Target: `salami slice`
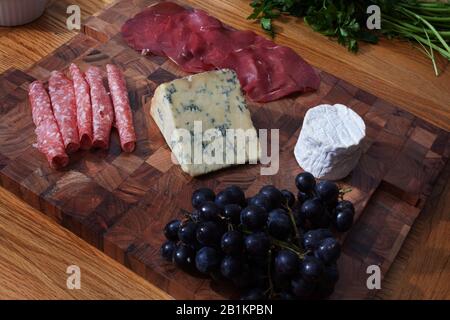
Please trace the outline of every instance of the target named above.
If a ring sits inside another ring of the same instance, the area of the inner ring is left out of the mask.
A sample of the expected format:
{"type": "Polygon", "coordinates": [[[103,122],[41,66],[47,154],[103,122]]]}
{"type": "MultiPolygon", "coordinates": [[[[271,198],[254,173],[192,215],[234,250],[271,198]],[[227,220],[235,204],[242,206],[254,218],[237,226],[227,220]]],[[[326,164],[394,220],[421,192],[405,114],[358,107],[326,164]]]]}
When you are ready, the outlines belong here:
{"type": "Polygon", "coordinates": [[[61,71],[52,71],[49,81],[49,93],[53,109],[53,113],[59,128],[63,141],[67,153],[72,153],[79,149],[79,138],[77,124],[76,107],[76,103],[72,81],[65,76],[61,71]]]}
{"type": "Polygon", "coordinates": [[[92,119],[92,107],[90,97],[90,93],[89,86],[85,79],[83,74],[78,67],[78,66],[72,63],[70,66],[70,73],[72,78],[74,89],[75,96],[76,100],[77,116],[77,123],[81,149],[86,150],[90,149],[92,145],[93,134],[92,119]]]}
{"type": "Polygon", "coordinates": [[[66,153],[62,138],[57,124],[53,114],[50,99],[43,85],[40,81],[35,81],[29,85],[29,98],[31,106],[33,122],[35,123],[36,127],[35,131],[37,138],[37,147],[46,157],[51,167],[56,169],[61,168],[67,165],[69,161],[68,155],[66,153]]]}
{"type": "Polygon", "coordinates": [[[91,102],[92,106],[93,130],[93,147],[96,147],[108,150],[110,138],[110,134],[114,117],[114,112],[110,98],[103,84],[103,80],[102,71],[97,67],[91,65],[86,72],[86,79],[90,87],[91,102]]]}
{"type": "Polygon", "coordinates": [[[126,152],[131,152],[134,150],[136,142],[136,137],[133,122],[133,117],[128,96],[125,79],[120,69],[114,65],[109,64],[106,66],[107,72],[108,82],[113,103],[115,118],[115,123],[119,133],[122,150],[126,152]]]}

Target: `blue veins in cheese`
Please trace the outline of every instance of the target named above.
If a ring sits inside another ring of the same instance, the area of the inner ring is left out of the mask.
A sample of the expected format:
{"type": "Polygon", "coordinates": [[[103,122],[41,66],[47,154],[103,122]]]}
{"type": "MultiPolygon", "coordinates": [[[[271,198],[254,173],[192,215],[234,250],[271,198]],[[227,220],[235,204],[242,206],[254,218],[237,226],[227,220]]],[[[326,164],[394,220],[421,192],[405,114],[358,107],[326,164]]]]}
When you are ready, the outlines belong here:
{"type": "Polygon", "coordinates": [[[252,122],[236,73],[232,70],[222,69],[193,75],[162,84],[157,88],[151,103],[151,115],[159,128],[182,170],[192,176],[196,176],[204,174],[237,164],[249,163],[256,164],[260,157],[261,150],[256,130],[252,122]]]}

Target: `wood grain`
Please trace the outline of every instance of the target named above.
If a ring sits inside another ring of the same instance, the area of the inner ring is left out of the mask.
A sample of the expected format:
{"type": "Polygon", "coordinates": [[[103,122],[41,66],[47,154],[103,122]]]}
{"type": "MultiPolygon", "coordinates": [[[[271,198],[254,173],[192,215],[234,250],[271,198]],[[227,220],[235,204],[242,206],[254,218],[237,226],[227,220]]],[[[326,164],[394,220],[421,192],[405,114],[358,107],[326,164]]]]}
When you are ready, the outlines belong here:
{"type": "Polygon", "coordinates": [[[450,288],[449,284],[450,274],[450,230],[450,165],[447,165],[435,187],[427,205],[415,223],[412,231],[408,236],[401,251],[386,277],[383,284],[383,289],[377,294],[377,298],[388,299],[450,299],[450,288]]]}
{"type": "Polygon", "coordinates": [[[12,194],[2,190],[0,194],[0,299],[148,299],[168,299],[172,298],[143,279],[119,264],[113,262],[111,258],[90,246],[73,234],[59,227],[47,218],[38,213],[32,208],[19,200],[12,194]],[[71,265],[76,265],[80,267],[81,273],[81,290],[68,290],[66,284],[67,279],[66,268],[71,265]]]}
{"type": "Polygon", "coordinates": [[[63,0],[50,0],[43,16],[37,20],[29,24],[14,28],[0,27],[0,70],[2,72],[12,67],[20,69],[24,69],[50,53],[56,48],[60,46],[69,40],[79,32],[77,30],[69,31],[66,26],[66,20],[68,16],[66,12],[67,7],[72,4],[80,5],[81,13],[83,19],[98,11],[112,0],[77,0],[73,1],[63,0]]]}
{"type": "MultiPolygon", "coordinates": [[[[21,51],[23,48],[20,47],[20,43],[18,46],[19,49],[17,50],[16,55],[18,55],[21,51]]],[[[227,18],[223,19],[226,21],[232,20],[230,16],[227,20],[227,18]]],[[[426,286],[426,282],[422,282],[421,286],[426,286]]],[[[448,247],[446,252],[445,249],[445,247],[444,249],[444,253],[447,252],[448,253],[448,247]]],[[[418,262],[419,264],[421,260],[423,264],[423,262],[424,261],[419,259],[418,262]]],[[[448,208],[448,206],[446,207],[444,207],[443,210],[445,211],[446,208],[448,208]]],[[[416,281],[420,282],[420,279],[419,279],[416,281]]],[[[84,2],[85,1],[80,1],[80,3],[84,2]]],[[[12,203],[15,203],[13,202],[15,201],[11,200],[12,203]]],[[[42,54],[43,57],[46,54],[42,54]]],[[[438,298],[440,296],[438,295],[437,295],[438,298]]],[[[437,209],[441,209],[443,208],[440,208],[437,209]]],[[[243,9],[246,10],[246,8],[243,9]]],[[[436,295],[434,296],[435,297],[437,296],[436,295]]],[[[444,275],[445,277],[445,272],[444,275]]],[[[446,255],[448,256],[448,254],[446,255]]],[[[444,230],[445,232],[445,229],[444,230]]]]}

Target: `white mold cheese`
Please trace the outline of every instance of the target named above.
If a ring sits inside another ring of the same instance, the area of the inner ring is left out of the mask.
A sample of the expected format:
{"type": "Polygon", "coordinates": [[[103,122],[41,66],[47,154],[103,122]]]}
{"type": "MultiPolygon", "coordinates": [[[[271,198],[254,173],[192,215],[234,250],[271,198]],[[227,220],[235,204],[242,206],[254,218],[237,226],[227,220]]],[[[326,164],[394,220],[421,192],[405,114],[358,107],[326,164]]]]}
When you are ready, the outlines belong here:
{"type": "Polygon", "coordinates": [[[303,169],[311,173],[318,179],[337,180],[344,178],[354,169],[358,162],[362,153],[362,144],[365,137],[365,132],[366,128],[363,120],[359,115],[349,108],[341,104],[330,105],[324,104],[308,110],[305,116],[302,128],[294,152],[296,160],[303,169]]]}

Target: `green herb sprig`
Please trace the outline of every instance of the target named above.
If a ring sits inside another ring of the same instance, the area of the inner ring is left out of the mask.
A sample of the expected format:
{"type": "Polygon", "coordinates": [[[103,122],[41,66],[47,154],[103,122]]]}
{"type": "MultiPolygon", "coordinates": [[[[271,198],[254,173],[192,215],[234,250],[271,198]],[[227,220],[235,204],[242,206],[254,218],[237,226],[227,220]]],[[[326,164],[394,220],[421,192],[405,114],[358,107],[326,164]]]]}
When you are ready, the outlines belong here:
{"type": "Polygon", "coordinates": [[[253,12],[247,19],[259,20],[262,28],[272,36],[275,36],[275,29],[273,25],[273,20],[278,18],[282,15],[290,15],[304,18],[305,23],[315,31],[327,36],[336,38],[338,42],[352,52],[358,52],[360,42],[377,43],[380,36],[404,39],[414,42],[430,58],[436,75],[440,74],[436,62],[436,52],[450,61],[450,3],[437,1],[401,0],[253,0],[250,4],[253,8],[253,12]],[[367,8],[373,4],[378,5],[381,10],[381,30],[369,30],[366,26],[366,21],[369,16],[366,12],[367,8]]]}

